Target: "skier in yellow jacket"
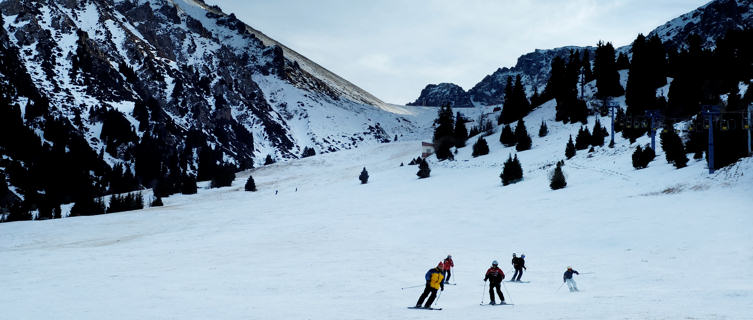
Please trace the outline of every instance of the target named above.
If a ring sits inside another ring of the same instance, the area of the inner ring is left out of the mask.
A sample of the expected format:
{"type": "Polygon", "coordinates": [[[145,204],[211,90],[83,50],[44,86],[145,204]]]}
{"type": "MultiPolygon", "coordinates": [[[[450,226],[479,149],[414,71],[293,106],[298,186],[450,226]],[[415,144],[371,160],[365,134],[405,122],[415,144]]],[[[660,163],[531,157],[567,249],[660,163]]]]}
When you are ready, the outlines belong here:
{"type": "Polygon", "coordinates": [[[426,282],[426,286],[424,291],[416,304],[416,308],[420,308],[427,296],[429,297],[424,306],[424,308],[429,308],[436,298],[437,294],[437,290],[444,290],[444,278],[443,271],[444,267],[442,262],[439,262],[438,266],[427,271],[425,278],[426,282]]]}

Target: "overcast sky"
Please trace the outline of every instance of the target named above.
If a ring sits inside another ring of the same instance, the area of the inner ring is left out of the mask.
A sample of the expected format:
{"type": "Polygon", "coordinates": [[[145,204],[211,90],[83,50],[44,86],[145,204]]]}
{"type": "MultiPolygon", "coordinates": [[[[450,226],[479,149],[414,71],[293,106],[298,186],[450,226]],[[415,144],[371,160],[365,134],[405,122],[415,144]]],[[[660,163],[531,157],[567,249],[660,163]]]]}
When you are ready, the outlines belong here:
{"type": "Polygon", "coordinates": [[[374,0],[370,1],[336,0],[205,0],[210,4],[217,4],[227,13],[235,13],[239,19],[373,94],[386,102],[402,104],[415,100],[426,85],[431,83],[454,82],[467,90],[500,67],[513,67],[520,55],[537,49],[545,49],[569,45],[594,45],[600,40],[611,41],[616,47],[628,44],[640,33],[647,33],[665,22],[705,4],[709,0],[486,0],[444,1],[374,0]]]}

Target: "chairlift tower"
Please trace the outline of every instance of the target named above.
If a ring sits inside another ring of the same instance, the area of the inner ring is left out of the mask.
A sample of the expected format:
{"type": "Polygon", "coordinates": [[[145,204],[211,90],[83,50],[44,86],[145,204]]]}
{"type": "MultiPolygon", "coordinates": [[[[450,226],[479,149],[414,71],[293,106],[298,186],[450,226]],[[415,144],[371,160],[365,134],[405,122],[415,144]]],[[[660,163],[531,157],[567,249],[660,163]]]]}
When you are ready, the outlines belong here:
{"type": "Polygon", "coordinates": [[[619,108],[619,104],[608,103],[607,106],[610,110],[611,116],[611,140],[609,146],[610,148],[614,148],[614,139],[615,133],[614,135],[615,129],[614,131],[615,125],[615,112],[616,114],[615,108],[619,108]]]}
{"type": "Polygon", "coordinates": [[[753,118],[752,120],[753,112],[753,104],[748,105],[747,114],[747,126],[748,148],[748,154],[749,156],[753,156],[753,152],[751,150],[751,130],[753,130],[753,118]]]}
{"type": "Polygon", "coordinates": [[[713,117],[720,114],[720,106],[716,105],[704,105],[702,113],[706,118],[707,116],[708,124],[708,161],[709,174],[714,174],[714,141],[713,130],[714,132],[713,123],[713,117]]]}
{"type": "Polygon", "coordinates": [[[660,110],[645,110],[646,116],[650,117],[650,129],[649,127],[651,138],[651,146],[652,150],[656,151],[655,144],[655,140],[656,130],[655,121],[659,116],[660,118],[661,114],[660,110]]]}

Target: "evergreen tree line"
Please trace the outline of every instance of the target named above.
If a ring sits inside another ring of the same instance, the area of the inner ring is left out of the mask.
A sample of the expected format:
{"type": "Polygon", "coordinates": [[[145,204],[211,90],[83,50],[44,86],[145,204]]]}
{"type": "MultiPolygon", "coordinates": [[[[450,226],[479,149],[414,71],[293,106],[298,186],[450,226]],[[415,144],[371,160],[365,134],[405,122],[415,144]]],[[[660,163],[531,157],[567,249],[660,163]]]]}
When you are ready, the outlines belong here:
{"type": "MultiPolygon", "coordinates": [[[[250,163],[229,164],[224,162],[221,147],[231,135],[242,141],[252,141],[253,135],[235,122],[215,120],[213,134],[219,139],[216,148],[207,144],[205,134],[196,130],[183,130],[168,118],[159,101],[139,91],[132,114],[139,124],[134,128],[123,113],[108,106],[72,106],[68,108],[73,115],[70,119],[58,117],[50,108],[49,100],[39,92],[19,59],[20,54],[15,46],[6,43],[0,46],[0,76],[9,81],[0,81],[0,171],[4,171],[3,183],[13,185],[20,198],[7,191],[0,198],[0,212],[10,212],[12,217],[24,220],[31,219],[31,212],[37,210],[39,218],[59,217],[60,205],[73,202],[78,212],[103,213],[105,206],[97,199],[106,195],[126,193],[146,188],[153,188],[157,198],[180,192],[188,194],[196,193],[196,181],[213,180],[212,186],[227,185],[236,170],[250,167],[250,163]],[[95,151],[78,131],[85,125],[81,115],[86,113],[88,107],[89,122],[101,123],[102,129],[98,138],[104,147],[95,151]],[[22,117],[21,107],[14,102],[19,97],[27,97],[25,111],[22,117]],[[121,161],[110,165],[108,155],[121,161]]],[[[136,89],[145,87],[130,67],[121,60],[115,68],[111,68],[98,57],[86,33],[79,30],[70,77],[92,91],[109,88],[100,94],[115,97],[122,96],[127,81],[136,89]]],[[[177,79],[173,96],[182,116],[188,110],[177,100],[184,86],[195,85],[177,79]]],[[[7,39],[7,31],[0,27],[0,39],[7,39]]],[[[217,108],[223,108],[223,99],[217,99],[217,108]]]]}
{"type": "MultiPolygon", "coordinates": [[[[753,103],[753,89],[740,93],[740,82],[748,83],[753,77],[753,30],[731,30],[717,40],[714,47],[706,48],[702,46],[703,41],[698,35],[690,35],[686,40],[687,46],[675,50],[667,48],[658,36],[645,37],[640,33],[632,44],[631,60],[623,51],[615,60],[615,50],[611,43],[598,42],[591,70],[587,51],[571,53],[568,59],[557,57],[552,61],[550,76],[543,94],[536,96],[536,103],[555,99],[557,104],[556,120],[566,122],[584,122],[589,112],[586,104],[577,98],[577,85],[596,79],[597,97],[604,100],[604,108],[610,98],[625,94],[627,111],[618,108],[615,121],[615,132],[621,132],[623,137],[633,142],[639,137],[650,132],[646,115],[646,110],[659,110],[665,121],[663,126],[671,131],[675,122],[692,120],[694,129],[683,140],[685,153],[694,153],[696,158],[701,157],[708,144],[706,126],[702,123],[701,106],[706,105],[721,105],[722,111],[739,115],[732,121],[743,122],[742,113],[749,104],[753,103]],[[620,84],[618,70],[628,69],[627,85],[623,88],[620,84]],[[667,84],[667,77],[673,78],[665,98],[656,91],[667,84]],[[727,96],[726,102],[721,98],[727,96]]],[[[724,131],[715,125],[716,164],[717,168],[729,165],[747,154],[746,131],[739,128],[724,131]]],[[[673,153],[672,163],[684,163],[681,159],[673,153]]],[[[677,139],[669,143],[676,149],[677,139]]]]}

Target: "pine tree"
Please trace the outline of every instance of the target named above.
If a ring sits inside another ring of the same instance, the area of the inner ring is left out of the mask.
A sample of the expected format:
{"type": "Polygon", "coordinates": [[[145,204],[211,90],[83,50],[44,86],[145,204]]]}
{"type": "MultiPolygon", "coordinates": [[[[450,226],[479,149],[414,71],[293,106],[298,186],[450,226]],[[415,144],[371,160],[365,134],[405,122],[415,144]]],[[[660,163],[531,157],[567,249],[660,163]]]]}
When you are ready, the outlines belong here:
{"type": "Polygon", "coordinates": [[[622,108],[618,107],[615,115],[614,126],[614,131],[616,132],[620,132],[623,130],[625,122],[626,122],[626,116],[622,108]]]}
{"type": "Polygon", "coordinates": [[[501,133],[500,137],[500,141],[505,147],[509,147],[514,146],[517,144],[516,137],[509,125],[505,125],[501,133]]]}
{"type": "Polygon", "coordinates": [[[488,145],[486,141],[483,137],[479,137],[472,147],[473,148],[472,155],[473,157],[477,157],[482,155],[486,155],[489,153],[489,149],[488,145]]]}
{"type": "Polygon", "coordinates": [[[252,192],[256,192],[257,190],[254,179],[253,178],[250,174],[245,184],[244,189],[246,191],[252,192]]]}
{"type": "Polygon", "coordinates": [[[645,145],[643,152],[641,156],[641,164],[642,162],[644,168],[647,167],[650,162],[654,160],[655,156],[655,151],[647,145],[646,147],[645,145]]]}
{"type": "Polygon", "coordinates": [[[544,120],[542,120],[539,132],[539,137],[545,137],[548,133],[548,128],[544,120]]]}
{"type": "Polygon", "coordinates": [[[632,160],[634,168],[638,169],[642,169],[647,167],[650,162],[655,158],[655,154],[654,150],[649,147],[648,145],[643,148],[639,145],[636,149],[632,156],[632,160]]]}
{"type": "Polygon", "coordinates": [[[597,46],[594,64],[594,71],[596,78],[596,83],[598,91],[597,94],[598,97],[615,97],[620,96],[625,92],[619,82],[620,78],[615,60],[615,50],[611,43],[604,43],[600,41],[597,46]]]}
{"type": "Polygon", "coordinates": [[[562,163],[558,162],[550,178],[550,187],[552,190],[556,190],[564,188],[567,184],[564,174],[562,170],[562,163]]]}
{"type": "Polygon", "coordinates": [[[468,134],[467,129],[465,125],[465,121],[463,121],[460,113],[458,111],[456,118],[454,133],[455,147],[460,148],[465,147],[468,138],[468,134]]]}
{"type": "Polygon", "coordinates": [[[630,65],[630,61],[628,57],[625,53],[620,53],[617,58],[616,62],[616,66],[617,70],[623,70],[628,69],[630,65]]]}
{"type": "Polygon", "coordinates": [[[641,158],[643,151],[642,147],[639,144],[631,157],[632,159],[632,164],[635,169],[641,169],[646,167],[642,166],[641,159],[641,158]]]}
{"type": "Polygon", "coordinates": [[[184,174],[181,178],[181,193],[186,195],[195,194],[198,192],[197,183],[196,179],[193,175],[184,174]]]}
{"type": "Polygon", "coordinates": [[[276,163],[275,162],[275,161],[272,157],[272,156],[268,154],[265,159],[264,165],[268,165],[276,163]]]}
{"type": "Polygon", "coordinates": [[[502,107],[502,110],[498,119],[498,124],[509,124],[515,120],[511,120],[515,117],[518,109],[516,98],[514,92],[512,76],[508,76],[506,82],[504,93],[504,103],[502,107]]]}
{"type": "Polygon", "coordinates": [[[531,149],[532,141],[530,137],[527,132],[523,119],[519,119],[515,131],[515,136],[517,144],[516,145],[516,151],[523,151],[531,149]]]}
{"type": "Polygon", "coordinates": [[[590,52],[588,49],[584,50],[583,51],[583,55],[581,59],[582,63],[583,75],[584,83],[586,83],[590,82],[594,80],[593,72],[591,66],[590,56],[590,52]]]}
{"type": "Polygon", "coordinates": [[[580,129],[579,130],[577,137],[576,135],[575,148],[578,150],[582,150],[586,149],[590,146],[591,142],[591,135],[587,128],[580,127],[582,128],[580,129]]]}
{"type": "Polygon", "coordinates": [[[503,167],[503,171],[500,175],[503,185],[507,185],[518,182],[522,179],[522,168],[516,154],[514,158],[510,155],[505,162],[503,167]]]}
{"type": "Polygon", "coordinates": [[[217,188],[231,186],[234,179],[236,178],[235,173],[235,168],[231,165],[226,164],[219,167],[215,176],[212,178],[210,186],[212,188],[217,188]]]}
{"type": "Polygon", "coordinates": [[[522,83],[521,75],[519,73],[516,77],[515,84],[513,88],[513,96],[515,100],[516,111],[514,120],[518,120],[521,119],[529,113],[531,109],[530,103],[527,98],[526,93],[525,87],[522,83]]]}
{"type": "Polygon", "coordinates": [[[674,130],[672,125],[670,123],[665,131],[660,134],[661,146],[665,154],[667,162],[672,164],[678,169],[686,166],[688,161],[682,140],[674,130]]]}
{"type": "Polygon", "coordinates": [[[653,36],[648,40],[640,33],[632,45],[633,57],[630,65],[625,94],[627,107],[627,115],[632,116],[642,116],[645,112],[645,110],[658,108],[656,94],[656,89],[666,84],[666,54],[662,42],[657,36],[653,36]]]}
{"type": "Polygon", "coordinates": [[[150,207],[157,207],[164,206],[163,202],[161,198],[162,197],[157,197],[153,199],[150,204],[150,207]]]}
{"type": "Polygon", "coordinates": [[[301,157],[303,158],[310,157],[316,155],[316,152],[314,148],[312,147],[304,147],[303,153],[302,153],[301,157]]]}
{"type": "Polygon", "coordinates": [[[445,104],[439,108],[437,118],[435,121],[436,127],[434,132],[433,139],[437,159],[442,160],[448,159],[452,157],[452,153],[449,149],[455,145],[454,138],[454,116],[450,104],[445,104]]]}
{"type": "Polygon", "coordinates": [[[426,178],[430,176],[430,171],[431,171],[428,164],[425,159],[422,159],[420,163],[419,164],[419,170],[416,175],[421,179],[426,178]]]}
{"type": "Polygon", "coordinates": [[[573,140],[571,134],[568,142],[566,146],[565,154],[567,159],[570,159],[575,156],[576,152],[576,149],[574,143],[573,145],[573,140]]]}
{"type": "Polygon", "coordinates": [[[359,180],[360,180],[362,184],[366,184],[368,182],[369,176],[369,175],[365,167],[364,167],[362,171],[359,176],[359,180]]]}
{"type": "Polygon", "coordinates": [[[596,146],[603,146],[604,144],[604,140],[606,136],[606,132],[604,128],[601,126],[599,118],[597,116],[591,135],[591,140],[590,144],[595,147],[596,146]]]}

